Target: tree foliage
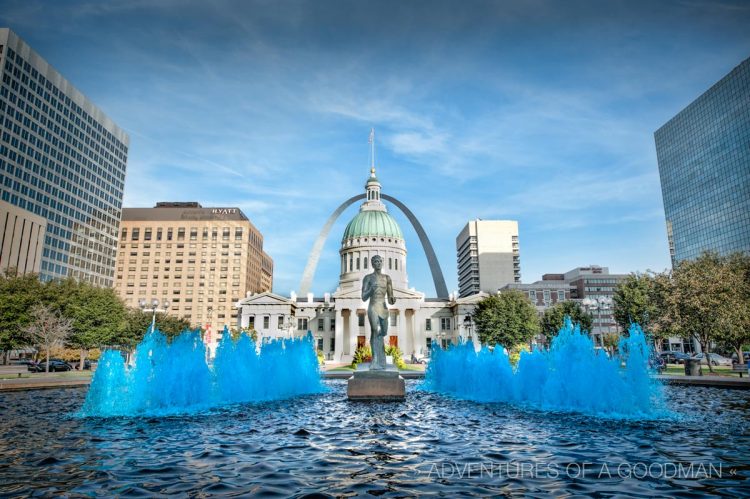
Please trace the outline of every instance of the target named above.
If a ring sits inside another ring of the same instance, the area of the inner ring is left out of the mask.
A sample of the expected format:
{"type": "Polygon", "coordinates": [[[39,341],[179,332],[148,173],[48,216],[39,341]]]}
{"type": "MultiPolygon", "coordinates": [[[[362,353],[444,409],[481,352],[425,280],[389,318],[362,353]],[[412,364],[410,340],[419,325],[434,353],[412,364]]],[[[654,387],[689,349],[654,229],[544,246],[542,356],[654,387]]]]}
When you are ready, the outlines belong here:
{"type": "Polygon", "coordinates": [[[524,294],[516,289],[496,295],[488,296],[479,302],[473,314],[473,320],[476,325],[478,337],[481,343],[488,345],[500,344],[509,350],[519,344],[529,342],[540,330],[540,325],[537,313],[535,308],[524,294]]]}
{"type": "MultiPolygon", "coordinates": [[[[706,252],[694,260],[685,260],[676,265],[672,271],[656,276],[654,280],[654,299],[656,306],[656,317],[653,323],[654,331],[661,336],[679,336],[697,341],[705,354],[709,353],[713,343],[720,342],[733,330],[741,326],[741,322],[732,308],[738,305],[736,294],[736,279],[732,277],[733,269],[729,262],[732,257],[721,257],[715,253],[706,252]]],[[[713,371],[707,355],[705,356],[709,369],[713,371]]]]}
{"type": "Polygon", "coordinates": [[[646,331],[651,331],[651,323],[657,312],[654,296],[654,277],[648,274],[633,273],[620,282],[613,296],[614,310],[614,319],[624,334],[628,331],[632,323],[637,323],[646,331]]]}
{"type": "Polygon", "coordinates": [[[31,344],[32,342],[26,330],[26,326],[30,323],[32,307],[38,302],[41,295],[42,285],[37,274],[18,274],[15,269],[11,268],[4,273],[0,273],[0,350],[5,353],[11,350],[20,348],[31,344]]]}
{"type": "Polygon", "coordinates": [[[750,254],[735,253],[726,258],[728,285],[735,291],[727,297],[729,301],[725,305],[725,314],[720,321],[720,344],[726,348],[737,352],[739,364],[744,364],[746,360],[743,355],[743,346],[750,343],[750,254]]]}
{"type": "MultiPolygon", "coordinates": [[[[124,334],[122,336],[121,341],[115,344],[124,346],[133,347],[142,340],[148,330],[151,326],[152,317],[152,313],[145,313],[139,309],[135,308],[131,308],[126,311],[124,334]]],[[[156,313],[156,328],[168,337],[170,340],[185,330],[190,328],[190,324],[188,320],[161,313],[156,313]]]]}
{"type": "Polygon", "coordinates": [[[557,303],[550,308],[546,309],[541,319],[541,329],[548,342],[556,335],[563,326],[565,316],[569,316],[573,322],[580,325],[581,330],[590,331],[592,326],[592,318],[590,314],[584,310],[578,302],[570,301],[565,301],[557,303]]]}

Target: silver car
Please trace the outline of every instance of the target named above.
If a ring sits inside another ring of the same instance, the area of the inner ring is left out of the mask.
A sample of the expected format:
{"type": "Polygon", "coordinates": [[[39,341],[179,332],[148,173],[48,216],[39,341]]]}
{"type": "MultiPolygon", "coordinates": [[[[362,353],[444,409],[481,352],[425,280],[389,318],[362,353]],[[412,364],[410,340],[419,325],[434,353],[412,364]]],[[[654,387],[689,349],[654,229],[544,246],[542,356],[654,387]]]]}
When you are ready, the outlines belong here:
{"type": "MultiPolygon", "coordinates": [[[[732,363],[731,359],[727,358],[715,353],[710,353],[709,356],[712,365],[717,366],[732,366],[732,363]]],[[[693,358],[701,361],[701,363],[705,363],[704,353],[700,353],[693,356],[693,358]]]]}

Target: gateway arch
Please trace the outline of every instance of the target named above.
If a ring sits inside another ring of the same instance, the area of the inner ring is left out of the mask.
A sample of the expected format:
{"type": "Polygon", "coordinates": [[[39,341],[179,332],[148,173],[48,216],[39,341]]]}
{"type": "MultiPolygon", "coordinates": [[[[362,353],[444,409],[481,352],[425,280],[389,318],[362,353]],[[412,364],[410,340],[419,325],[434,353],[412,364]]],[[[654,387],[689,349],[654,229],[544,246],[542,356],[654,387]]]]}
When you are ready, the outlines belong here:
{"type": "MultiPolygon", "coordinates": [[[[440,265],[427,235],[417,218],[405,205],[395,198],[385,194],[381,194],[381,198],[392,203],[402,211],[416,231],[428,261],[438,299],[439,298],[448,300],[449,296],[447,288],[440,265]]],[[[365,199],[366,194],[360,194],[348,199],[337,208],[328,219],[315,242],[312,249],[300,283],[300,295],[304,296],[309,292],[316,269],[323,247],[333,225],[342,213],[351,205],[357,201],[365,199]]]]}

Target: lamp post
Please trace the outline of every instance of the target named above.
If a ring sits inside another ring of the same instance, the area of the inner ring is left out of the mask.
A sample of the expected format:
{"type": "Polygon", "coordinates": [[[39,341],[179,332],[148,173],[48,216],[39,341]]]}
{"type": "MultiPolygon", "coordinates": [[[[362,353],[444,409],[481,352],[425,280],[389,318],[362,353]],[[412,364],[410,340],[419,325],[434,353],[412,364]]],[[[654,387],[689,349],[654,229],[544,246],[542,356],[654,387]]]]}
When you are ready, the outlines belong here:
{"type": "Polygon", "coordinates": [[[463,323],[464,327],[467,332],[467,340],[473,343],[473,338],[472,334],[473,328],[473,322],[471,317],[468,313],[464,319],[463,323]]]}
{"type": "Polygon", "coordinates": [[[158,298],[151,298],[150,304],[145,298],[139,299],[139,306],[144,313],[151,312],[152,314],[151,331],[153,332],[155,328],[155,316],[157,312],[166,313],[170,303],[168,299],[164,299],[162,304],[162,308],[158,308],[160,304],[158,298]]]}
{"type": "Polygon", "coordinates": [[[286,320],[285,325],[285,329],[288,335],[289,339],[292,339],[294,335],[293,333],[294,323],[292,316],[288,316],[286,320]]]}
{"type": "MultiPolygon", "coordinates": [[[[582,302],[583,306],[589,311],[593,312],[596,311],[596,317],[598,324],[598,331],[601,338],[602,332],[602,312],[609,310],[612,304],[612,299],[606,296],[602,296],[598,298],[585,298],[582,302]]],[[[600,337],[601,345],[603,347],[603,342],[600,337]]]]}

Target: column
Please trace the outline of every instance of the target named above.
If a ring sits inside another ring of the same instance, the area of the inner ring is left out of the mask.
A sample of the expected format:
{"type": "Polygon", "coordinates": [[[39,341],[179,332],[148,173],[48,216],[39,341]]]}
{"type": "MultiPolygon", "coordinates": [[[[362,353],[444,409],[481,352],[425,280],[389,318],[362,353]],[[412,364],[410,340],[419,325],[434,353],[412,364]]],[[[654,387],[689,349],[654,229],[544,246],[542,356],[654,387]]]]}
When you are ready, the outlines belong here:
{"type": "Polygon", "coordinates": [[[343,321],[342,312],[337,306],[335,309],[335,329],[334,334],[335,342],[334,361],[340,362],[344,352],[344,326],[343,321]]]}

